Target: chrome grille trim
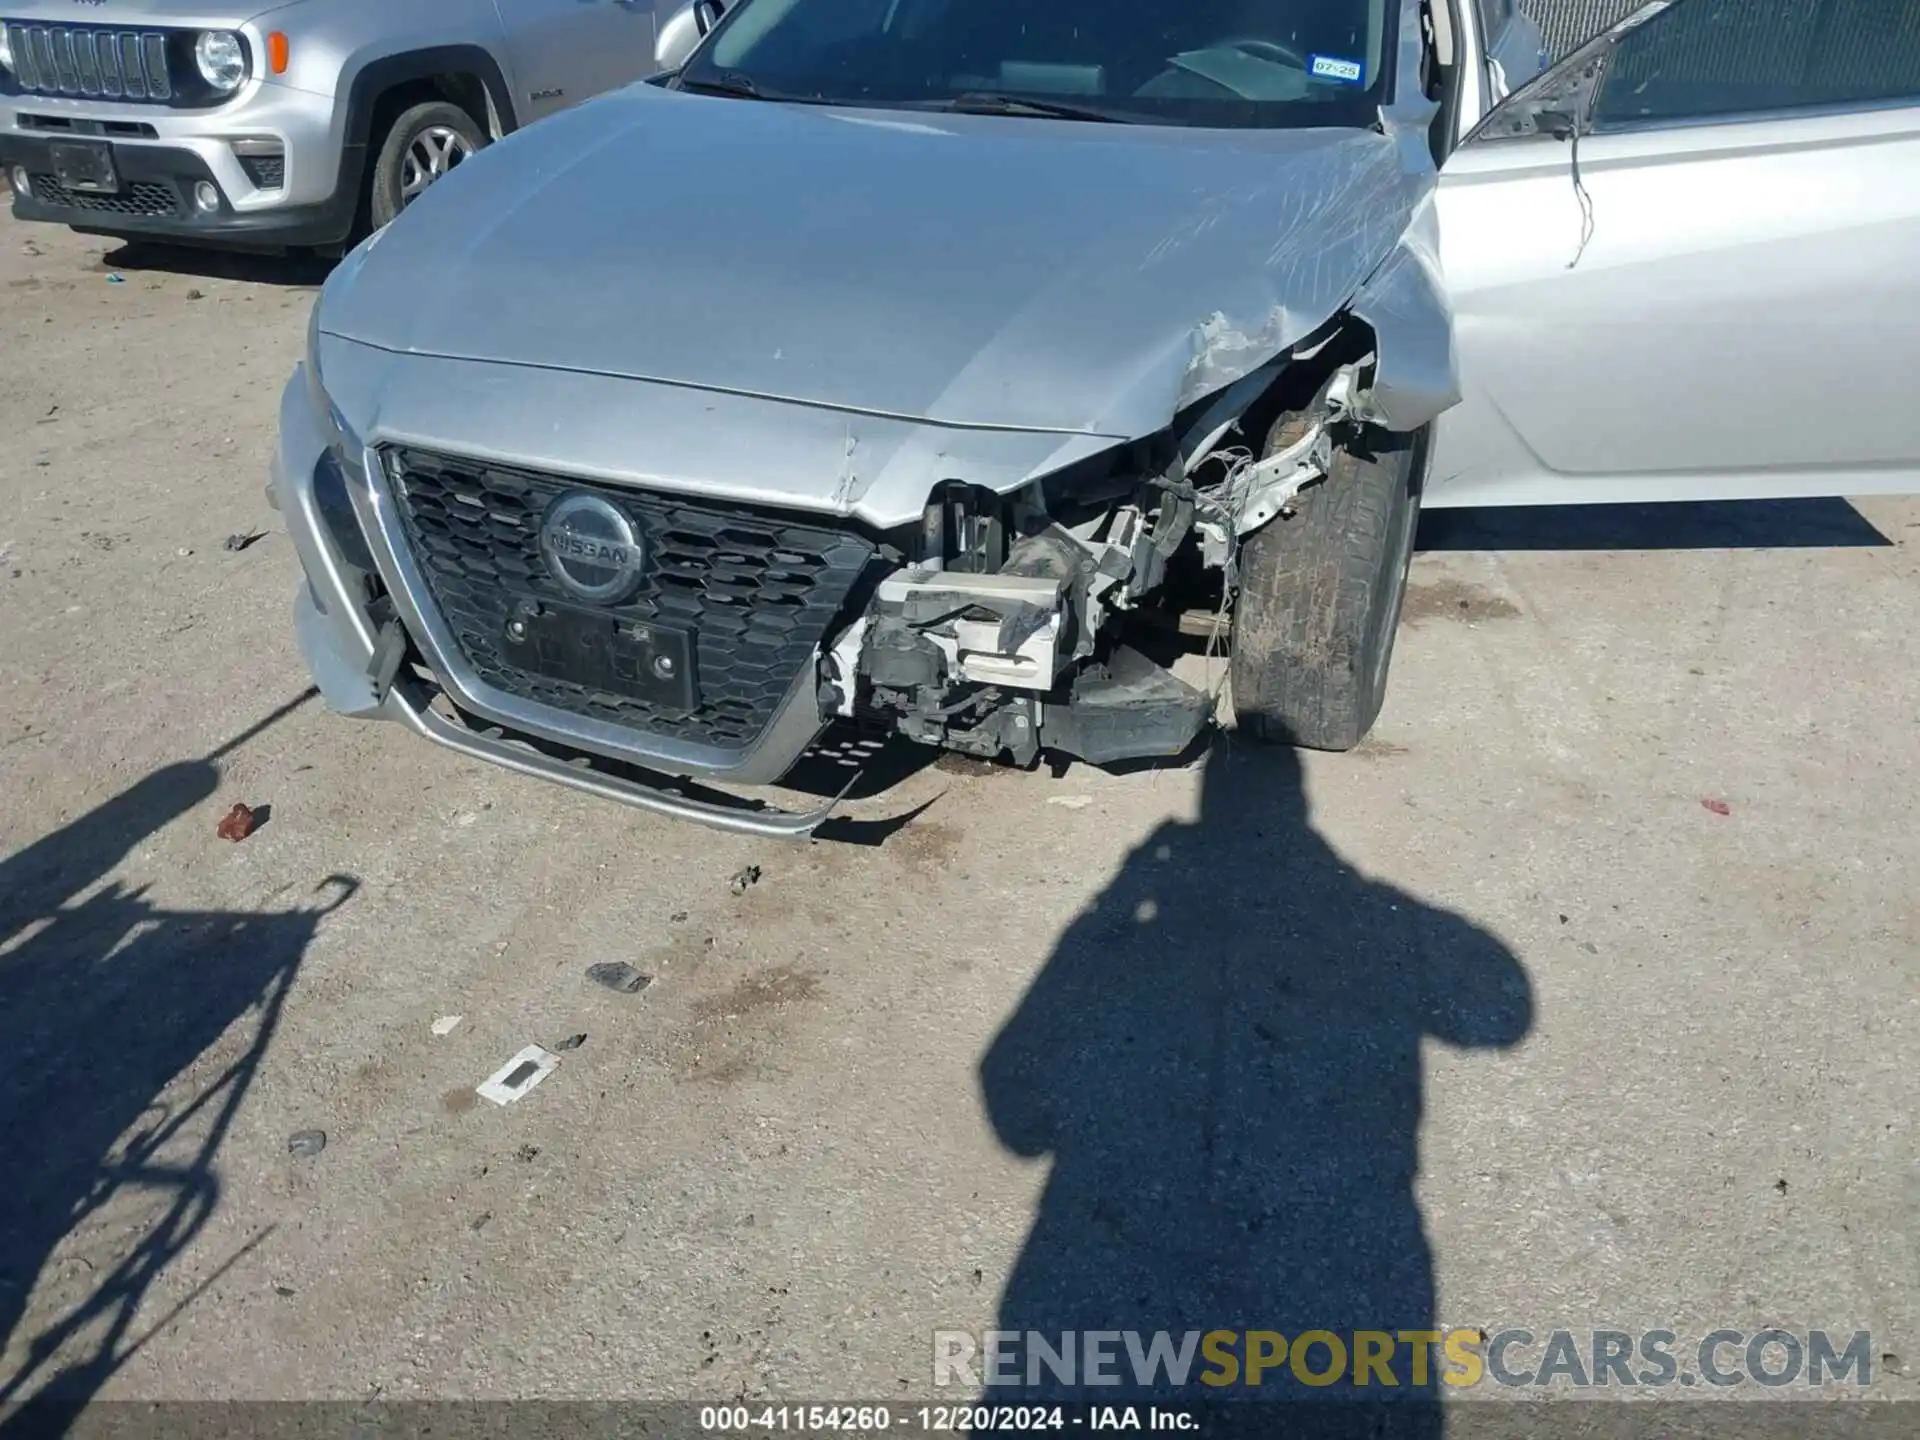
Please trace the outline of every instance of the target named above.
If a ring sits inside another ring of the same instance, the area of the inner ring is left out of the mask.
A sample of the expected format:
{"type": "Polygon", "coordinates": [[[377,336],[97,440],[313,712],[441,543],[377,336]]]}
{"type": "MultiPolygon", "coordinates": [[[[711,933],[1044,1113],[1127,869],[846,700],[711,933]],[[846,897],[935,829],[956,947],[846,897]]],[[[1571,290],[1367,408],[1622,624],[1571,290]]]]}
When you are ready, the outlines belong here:
{"type": "Polygon", "coordinates": [[[174,94],[168,67],[166,34],[155,31],[134,31],[90,27],[31,25],[10,21],[6,27],[16,61],[16,77],[22,90],[32,94],[97,98],[166,101],[174,94]]]}

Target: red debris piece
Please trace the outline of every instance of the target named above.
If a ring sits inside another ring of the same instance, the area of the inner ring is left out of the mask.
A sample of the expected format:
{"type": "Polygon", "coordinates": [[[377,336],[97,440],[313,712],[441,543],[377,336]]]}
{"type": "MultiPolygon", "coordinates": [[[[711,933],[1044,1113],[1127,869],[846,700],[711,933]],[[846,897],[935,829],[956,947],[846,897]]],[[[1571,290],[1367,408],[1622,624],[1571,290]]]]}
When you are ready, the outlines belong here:
{"type": "Polygon", "coordinates": [[[217,833],[220,838],[235,842],[245,840],[256,828],[256,813],[243,803],[236,803],[218,824],[217,833]]]}
{"type": "Polygon", "coordinates": [[[1727,802],[1719,799],[1703,797],[1700,802],[1703,808],[1716,815],[1724,817],[1730,816],[1731,808],[1727,802]]]}

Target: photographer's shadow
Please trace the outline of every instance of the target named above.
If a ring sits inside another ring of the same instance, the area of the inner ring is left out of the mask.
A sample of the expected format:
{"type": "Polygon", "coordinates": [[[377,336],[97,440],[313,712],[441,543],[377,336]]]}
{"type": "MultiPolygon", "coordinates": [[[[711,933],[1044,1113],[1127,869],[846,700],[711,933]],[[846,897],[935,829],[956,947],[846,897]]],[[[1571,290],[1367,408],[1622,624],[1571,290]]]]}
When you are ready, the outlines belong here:
{"type": "MultiPolygon", "coordinates": [[[[985,1102],[1001,1142],[1022,1156],[1051,1158],[1051,1177],[1001,1303],[999,1327],[1059,1339],[1060,1331],[1185,1332],[1427,1330],[1436,1326],[1432,1257],[1413,1189],[1419,1166],[1423,1039],[1461,1047],[1511,1047],[1531,1027],[1531,989],[1516,956],[1474,924],[1358,874],[1312,831],[1297,756],[1238,743],[1209,758],[1198,822],[1166,824],[1137,849],[1093,908],[1073,924],[980,1065],[985,1102]]],[[[1176,1393],[1184,1400],[1355,1394],[1349,1386],[1307,1389],[1279,1368],[1257,1390],[1197,1384],[1209,1367],[1197,1353],[1185,1387],[1137,1386],[1124,1345],[1115,1343],[1121,1385],[1046,1385],[993,1399],[1074,1398],[1105,1402],[1176,1393]]],[[[1415,1433],[1437,1432],[1439,1413],[1398,1412],[1415,1433]]],[[[1404,1347],[1397,1362],[1403,1388],[1409,1371],[1404,1347]]]]}

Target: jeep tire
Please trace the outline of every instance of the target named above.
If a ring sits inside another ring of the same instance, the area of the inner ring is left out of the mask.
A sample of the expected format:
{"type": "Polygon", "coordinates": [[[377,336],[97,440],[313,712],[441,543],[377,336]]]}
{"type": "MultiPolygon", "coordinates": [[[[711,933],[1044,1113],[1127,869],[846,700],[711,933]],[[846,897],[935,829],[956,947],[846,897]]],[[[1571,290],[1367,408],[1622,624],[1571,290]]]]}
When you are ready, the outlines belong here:
{"type": "MultiPolygon", "coordinates": [[[[1298,495],[1290,509],[1253,534],[1242,548],[1229,673],[1236,726],[1259,740],[1320,750],[1349,751],[1367,735],[1381,708],[1413,547],[1426,454],[1427,431],[1405,436],[1370,428],[1335,452],[1330,474],[1298,495]]],[[[1266,448],[1269,455],[1300,438],[1302,421],[1286,415],[1274,428],[1266,448]]]]}
{"type": "Polygon", "coordinates": [[[485,146],[488,138],[483,128],[461,107],[449,101],[437,100],[416,104],[399,113],[388,128],[371,169],[366,210],[371,230],[377,231],[390,224],[418,193],[455,165],[485,146]]]}

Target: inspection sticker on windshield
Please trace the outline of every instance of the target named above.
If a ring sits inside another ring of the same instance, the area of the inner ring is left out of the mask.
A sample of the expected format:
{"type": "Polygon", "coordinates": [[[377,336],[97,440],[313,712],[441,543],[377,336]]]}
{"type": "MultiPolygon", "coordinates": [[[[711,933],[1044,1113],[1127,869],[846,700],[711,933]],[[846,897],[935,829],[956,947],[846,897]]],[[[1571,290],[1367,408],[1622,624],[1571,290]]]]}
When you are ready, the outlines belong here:
{"type": "Polygon", "coordinates": [[[1314,54],[1309,56],[1310,71],[1313,76],[1349,84],[1361,84],[1364,78],[1364,66],[1360,61],[1331,56],[1314,54]]]}

